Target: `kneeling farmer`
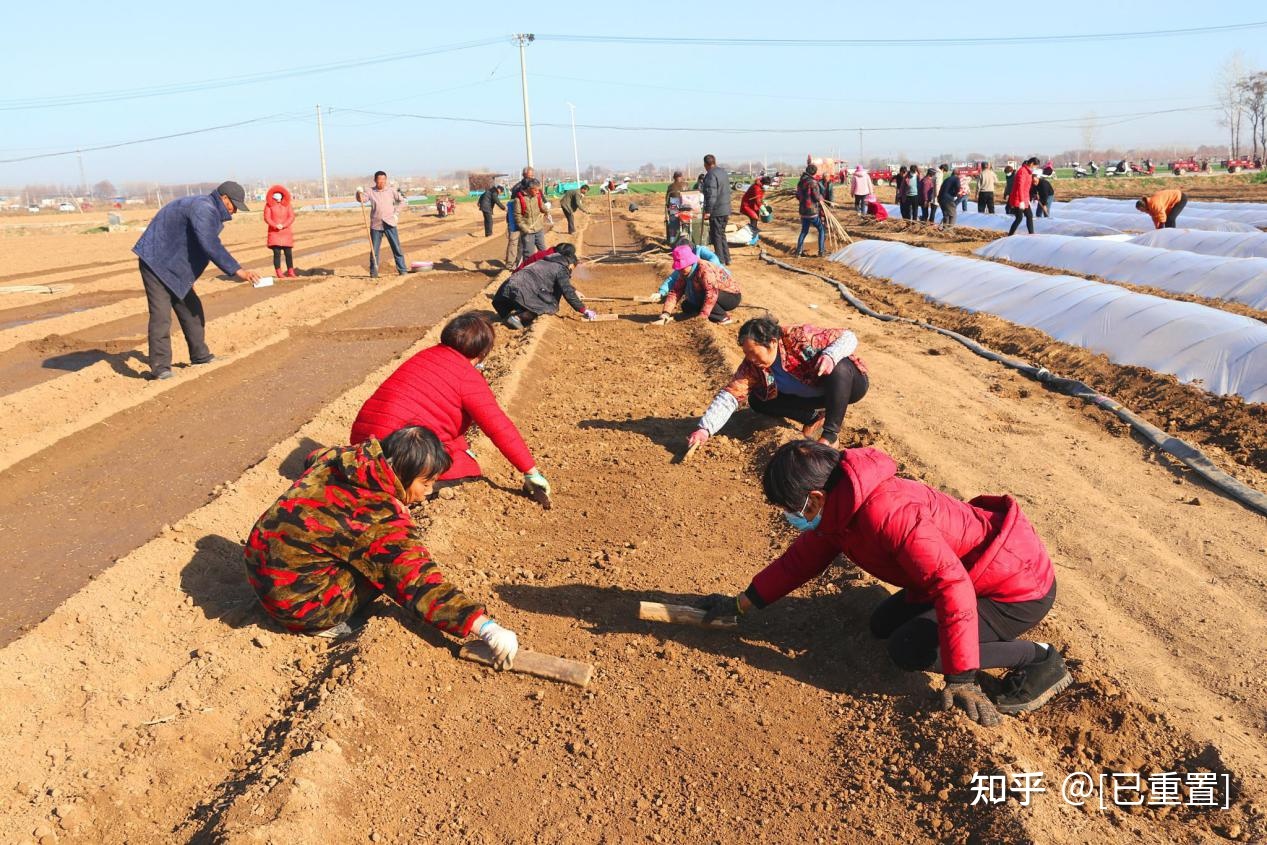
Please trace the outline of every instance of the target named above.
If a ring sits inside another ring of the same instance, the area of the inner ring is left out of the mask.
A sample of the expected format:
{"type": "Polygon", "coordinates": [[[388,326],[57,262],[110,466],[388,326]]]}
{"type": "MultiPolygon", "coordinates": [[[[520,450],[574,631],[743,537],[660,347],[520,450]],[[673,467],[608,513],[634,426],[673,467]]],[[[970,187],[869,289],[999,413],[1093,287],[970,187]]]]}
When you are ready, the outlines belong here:
{"type": "Polygon", "coordinates": [[[407,506],[423,500],[431,491],[435,479],[449,469],[451,461],[437,437],[427,428],[411,426],[397,430],[382,441],[372,438],[356,446],[327,448],[310,454],[306,471],[256,522],[244,549],[247,578],[268,614],[289,630],[337,639],[353,632],[350,622],[381,593],[438,629],[462,638],[474,632],[489,645],[499,668],[509,668],[519,647],[516,635],[493,621],[482,607],[445,579],[423,545],[407,506]]]}
{"type": "Polygon", "coordinates": [[[981,725],[997,725],[1000,713],[1015,714],[1038,708],[1071,683],[1062,654],[1050,645],[1016,639],[1042,620],[1053,606],[1056,591],[1053,565],[1039,536],[1010,496],[981,496],[965,503],[918,482],[897,477],[894,459],[872,447],[842,452],[811,441],[795,441],[779,448],[763,472],[766,499],[785,510],[785,519],[802,533],[787,551],[756,575],[747,590],[737,596],[714,595],[700,601],[709,621],[765,607],[821,574],[842,553],[868,574],[902,589],[879,604],[869,620],[873,635],[886,641],[892,661],[903,670],[943,673],[942,709],[960,708],[981,725]],[[976,682],[979,669],[1012,669],[994,703],[976,682]]]}

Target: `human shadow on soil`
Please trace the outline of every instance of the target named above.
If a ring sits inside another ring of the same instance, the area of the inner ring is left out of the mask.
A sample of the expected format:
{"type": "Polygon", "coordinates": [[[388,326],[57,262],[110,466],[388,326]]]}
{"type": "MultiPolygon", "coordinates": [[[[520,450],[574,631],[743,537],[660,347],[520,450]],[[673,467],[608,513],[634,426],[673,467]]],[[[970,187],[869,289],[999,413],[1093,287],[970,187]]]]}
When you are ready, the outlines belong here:
{"type": "Polygon", "coordinates": [[[291,481],[297,480],[307,467],[307,458],[313,452],[324,447],[323,445],[308,437],[303,437],[295,448],[281,463],[278,468],[279,474],[291,481]]]}
{"type": "Polygon", "coordinates": [[[101,349],[83,349],[52,356],[42,362],[42,368],[71,372],[78,372],[103,361],[108,363],[114,372],[125,377],[136,379],[146,378],[144,372],[138,371],[129,366],[129,361],[135,361],[148,371],[148,361],[138,350],[132,349],[120,352],[112,352],[101,349]]]}
{"type": "MultiPolygon", "coordinates": [[[[657,445],[676,455],[684,449],[686,439],[698,426],[698,417],[672,418],[652,416],[625,420],[591,419],[579,421],[578,427],[582,429],[595,429],[628,432],[642,435],[657,445]]],[[[740,411],[734,415],[727,424],[724,436],[740,440],[746,440],[761,432],[782,427],[785,423],[780,419],[766,416],[749,411],[740,411]]]]}
{"type": "Polygon", "coordinates": [[[246,579],[243,561],[242,543],[211,533],[197,540],[192,558],[181,571],[181,588],[203,612],[206,619],[220,621],[230,628],[240,628],[252,625],[261,625],[272,628],[267,617],[259,606],[256,596],[246,579]]]}
{"type": "Polygon", "coordinates": [[[549,614],[583,621],[591,634],[639,634],[655,638],[660,656],[668,640],[703,653],[739,660],[756,669],[782,674],[800,682],[832,692],[871,693],[912,697],[916,701],[927,695],[928,683],[925,674],[904,672],[892,665],[883,642],[873,638],[868,627],[872,609],[889,594],[878,584],[847,586],[840,592],[786,597],[773,606],[743,617],[738,629],[708,629],[638,620],[638,601],[693,605],[701,596],[578,584],[547,586],[516,584],[496,588],[498,598],[526,612],[549,614]]]}

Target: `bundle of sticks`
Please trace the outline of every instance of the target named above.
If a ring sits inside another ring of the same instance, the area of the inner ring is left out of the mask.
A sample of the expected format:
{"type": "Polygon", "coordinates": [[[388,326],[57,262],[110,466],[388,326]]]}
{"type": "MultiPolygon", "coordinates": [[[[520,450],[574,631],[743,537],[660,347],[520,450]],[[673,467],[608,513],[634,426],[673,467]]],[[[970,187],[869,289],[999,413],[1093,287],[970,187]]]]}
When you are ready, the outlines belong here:
{"type": "MultiPolygon", "coordinates": [[[[834,208],[843,208],[838,204],[829,202],[824,199],[819,207],[825,229],[826,253],[830,254],[835,252],[847,245],[853,244],[853,240],[832,210],[834,208]]],[[[794,204],[797,202],[794,189],[780,189],[766,193],[766,197],[768,201],[790,198],[794,204]]]]}

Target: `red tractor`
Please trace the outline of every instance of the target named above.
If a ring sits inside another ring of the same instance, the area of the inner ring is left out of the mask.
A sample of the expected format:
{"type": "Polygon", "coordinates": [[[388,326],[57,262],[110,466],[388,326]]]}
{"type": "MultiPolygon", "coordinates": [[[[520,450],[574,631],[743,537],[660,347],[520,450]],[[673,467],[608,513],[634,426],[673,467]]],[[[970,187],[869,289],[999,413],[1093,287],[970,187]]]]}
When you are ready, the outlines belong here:
{"type": "Polygon", "coordinates": [[[1239,170],[1251,169],[1261,167],[1261,163],[1254,160],[1247,156],[1242,156],[1238,158],[1225,160],[1220,163],[1226,168],[1228,173],[1235,173],[1239,170]]]}
{"type": "Polygon", "coordinates": [[[981,172],[981,162],[973,162],[966,164],[955,164],[951,170],[962,179],[970,179],[978,177],[981,172]]]}
{"type": "Polygon", "coordinates": [[[881,168],[869,171],[869,175],[873,185],[879,186],[891,184],[894,179],[894,172],[891,165],[881,168]]]}
{"type": "Polygon", "coordinates": [[[1175,176],[1180,176],[1186,173],[1195,173],[1208,168],[1203,168],[1201,164],[1194,157],[1190,156],[1187,158],[1170,162],[1168,167],[1175,176]]]}

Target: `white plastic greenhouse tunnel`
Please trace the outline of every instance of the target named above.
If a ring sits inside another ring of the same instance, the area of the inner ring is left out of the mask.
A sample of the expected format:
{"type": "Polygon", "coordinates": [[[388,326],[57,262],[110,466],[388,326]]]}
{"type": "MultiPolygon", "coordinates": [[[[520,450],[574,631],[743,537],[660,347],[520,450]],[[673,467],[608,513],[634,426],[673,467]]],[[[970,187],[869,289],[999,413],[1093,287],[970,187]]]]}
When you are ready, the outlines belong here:
{"type": "Polygon", "coordinates": [[[1246,258],[1254,257],[1267,258],[1267,233],[1235,233],[1213,232],[1176,228],[1156,230],[1133,237],[1130,242],[1143,246],[1229,257],[1246,258]]]}
{"type": "Polygon", "coordinates": [[[1166,250],[1129,243],[1057,236],[1046,236],[1039,238],[1002,238],[976,250],[979,256],[1097,276],[1107,280],[1154,287],[1169,291],[1243,303],[1255,308],[1267,308],[1267,258],[1229,258],[1166,250]]]}
{"type": "MultiPolygon", "coordinates": [[[[1267,203],[1255,202],[1215,202],[1190,200],[1182,213],[1197,212],[1203,215],[1213,215],[1235,220],[1261,228],[1267,228],[1267,203]]],[[[1070,200],[1070,205],[1132,211],[1136,200],[1100,197],[1084,197],[1070,200]]]]}
{"type": "Polygon", "coordinates": [[[1173,375],[1214,394],[1237,394],[1252,402],[1267,402],[1267,324],[1206,306],[1136,293],[1115,285],[1069,276],[1049,275],[892,242],[871,240],[856,242],[830,257],[867,276],[886,279],[917,291],[936,302],[976,312],[985,312],[1047,333],[1054,339],[1102,353],[1117,364],[1142,366],[1173,375]]]}
{"type": "MultiPolygon", "coordinates": [[[[1107,211],[1087,210],[1083,207],[1064,203],[1053,206],[1053,219],[1070,219],[1096,223],[1114,228],[1124,232],[1141,232],[1154,229],[1154,223],[1147,214],[1136,210],[1132,207],[1129,211],[1107,211]]],[[[1258,231],[1253,225],[1220,218],[1196,217],[1181,216],[1180,218],[1186,228],[1214,231],[1253,232],[1258,231]]]]}
{"type": "MultiPolygon", "coordinates": [[[[1190,205],[1185,207],[1180,216],[1180,221],[1186,224],[1193,220],[1225,220],[1256,228],[1255,222],[1259,217],[1258,213],[1233,210],[1219,210],[1193,209],[1190,205]]],[[[1059,217],[1063,212],[1072,215],[1084,214],[1089,212],[1101,213],[1144,214],[1135,209],[1133,202],[1126,205],[1093,203],[1089,204],[1069,202],[1056,202],[1051,205],[1059,217]]]]}
{"type": "MultiPolygon", "coordinates": [[[[1072,220],[1060,220],[1049,218],[1035,219],[1035,230],[1037,234],[1056,234],[1072,236],[1103,236],[1121,234],[1118,230],[1100,224],[1083,222],[1072,220]]],[[[1008,232],[1014,218],[1010,215],[992,215],[960,211],[956,219],[957,225],[993,231],[1008,232]]],[[[885,208],[889,213],[891,219],[901,219],[900,206],[885,204],[885,208]]],[[[1021,231],[1025,231],[1023,222],[1021,231]]]]}

